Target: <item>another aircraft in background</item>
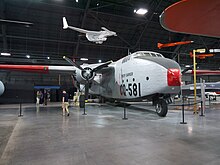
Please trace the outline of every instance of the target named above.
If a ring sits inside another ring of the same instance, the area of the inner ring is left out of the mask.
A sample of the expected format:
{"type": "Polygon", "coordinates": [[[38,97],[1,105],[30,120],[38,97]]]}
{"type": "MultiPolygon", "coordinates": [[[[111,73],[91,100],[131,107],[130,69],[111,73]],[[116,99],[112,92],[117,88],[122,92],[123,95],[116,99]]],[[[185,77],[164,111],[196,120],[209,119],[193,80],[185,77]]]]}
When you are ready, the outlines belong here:
{"type": "Polygon", "coordinates": [[[81,33],[85,33],[86,35],[86,37],[89,41],[94,42],[97,44],[101,44],[108,39],[107,38],[107,37],[112,36],[117,36],[116,32],[111,31],[104,27],[102,27],[100,28],[104,31],[91,31],[75,27],[71,26],[69,26],[65,17],[63,17],[63,29],[67,29],[67,28],[77,31],[81,33]]]}
{"type": "Polygon", "coordinates": [[[170,59],[164,58],[161,54],[153,52],[147,51],[138,51],[119,60],[115,62],[110,61],[105,63],[91,64],[87,64],[79,65],[69,59],[65,57],[63,58],[66,60],[73,66],[56,66],[22,65],[0,65],[0,69],[9,70],[26,71],[46,73],[53,72],[63,72],[71,74],[79,84],[85,84],[85,92],[87,96],[89,89],[94,94],[99,95],[105,98],[112,99],[119,101],[140,101],[146,99],[153,102],[156,107],[156,111],[158,115],[163,117],[166,116],[168,109],[168,102],[170,102],[170,97],[179,93],[180,89],[181,81],[181,74],[180,67],[178,63],[170,59]]]}
{"type": "Polygon", "coordinates": [[[158,48],[161,49],[161,48],[175,46],[180,45],[193,43],[195,41],[182,41],[180,42],[166,43],[167,44],[158,43],[158,48]]]}
{"type": "Polygon", "coordinates": [[[0,83],[0,97],[4,92],[5,88],[3,83],[2,82],[1,80],[0,83]]]}
{"type": "MultiPolygon", "coordinates": [[[[206,82],[205,85],[205,94],[207,97],[210,96],[215,97],[219,95],[220,89],[220,82],[206,82]]],[[[183,85],[182,87],[183,95],[190,95],[191,93],[191,96],[194,92],[194,84],[189,84],[187,85],[183,85]]],[[[200,94],[201,92],[201,83],[196,83],[196,89],[199,91],[196,93],[200,94]]]]}
{"type": "MultiPolygon", "coordinates": [[[[205,54],[196,54],[195,57],[199,59],[205,59],[207,57],[211,57],[215,55],[216,54],[207,53],[205,54]]],[[[193,58],[193,54],[194,53],[190,52],[190,57],[193,58]]]]}

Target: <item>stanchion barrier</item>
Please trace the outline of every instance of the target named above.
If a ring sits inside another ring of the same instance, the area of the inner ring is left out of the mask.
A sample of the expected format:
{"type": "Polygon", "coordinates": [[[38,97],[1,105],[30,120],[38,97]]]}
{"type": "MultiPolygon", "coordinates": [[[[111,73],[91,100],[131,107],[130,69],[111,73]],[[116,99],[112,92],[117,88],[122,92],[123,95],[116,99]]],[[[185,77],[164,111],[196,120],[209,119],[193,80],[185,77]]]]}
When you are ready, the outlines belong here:
{"type": "Polygon", "coordinates": [[[200,116],[205,116],[204,113],[203,105],[203,101],[201,101],[201,112],[200,116]]]}
{"type": "Polygon", "coordinates": [[[84,107],[84,111],[82,115],[87,115],[85,111],[85,105],[84,107]]]}
{"type": "Polygon", "coordinates": [[[124,117],[121,119],[126,120],[128,119],[126,115],[126,105],[124,103],[124,117]]]}
{"type": "Polygon", "coordinates": [[[184,114],[185,116],[184,111],[184,98],[181,100],[183,100],[182,103],[182,122],[179,123],[182,124],[186,124],[188,123],[184,121],[185,117],[184,114]]]}
{"type": "Polygon", "coordinates": [[[185,122],[185,115],[184,114],[185,110],[184,106],[188,106],[195,105],[199,103],[201,103],[201,115],[199,116],[204,116],[203,111],[203,101],[190,104],[188,103],[189,104],[184,104],[184,98],[182,104],[172,105],[168,105],[171,106],[181,106],[182,108],[182,122],[179,123],[182,124],[187,124],[187,122],[185,122]]]}
{"type": "Polygon", "coordinates": [[[23,116],[22,111],[22,103],[20,101],[20,107],[19,105],[20,109],[19,107],[19,113],[18,117],[22,117],[23,116]]]}

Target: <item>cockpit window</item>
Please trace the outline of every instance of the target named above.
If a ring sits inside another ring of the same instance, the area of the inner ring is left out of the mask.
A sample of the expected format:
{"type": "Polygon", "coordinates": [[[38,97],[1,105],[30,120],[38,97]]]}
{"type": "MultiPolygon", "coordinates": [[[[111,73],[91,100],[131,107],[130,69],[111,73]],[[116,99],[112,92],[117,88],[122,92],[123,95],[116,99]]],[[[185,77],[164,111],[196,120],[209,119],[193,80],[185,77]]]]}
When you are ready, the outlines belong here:
{"type": "Polygon", "coordinates": [[[143,57],[141,56],[146,57],[162,57],[164,56],[158,53],[150,52],[139,52],[134,54],[133,53],[133,58],[134,58],[143,57]]]}
{"type": "Polygon", "coordinates": [[[164,57],[160,54],[157,54],[157,57],[164,57]]]}
{"type": "Polygon", "coordinates": [[[150,57],[151,56],[150,53],[144,53],[143,52],[144,56],[150,57]]]}
{"type": "Polygon", "coordinates": [[[151,53],[152,57],[156,57],[158,56],[154,53],[151,53]]]}

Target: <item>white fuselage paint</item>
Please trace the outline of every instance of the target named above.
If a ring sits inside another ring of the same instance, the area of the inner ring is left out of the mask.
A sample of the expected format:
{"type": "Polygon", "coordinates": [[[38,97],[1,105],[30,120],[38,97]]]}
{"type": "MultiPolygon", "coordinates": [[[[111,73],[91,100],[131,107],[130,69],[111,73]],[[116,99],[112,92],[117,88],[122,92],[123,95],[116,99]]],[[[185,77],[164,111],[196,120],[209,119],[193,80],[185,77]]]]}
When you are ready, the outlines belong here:
{"type": "MultiPolygon", "coordinates": [[[[100,85],[93,83],[90,89],[94,94],[98,94],[105,97],[119,99],[132,99],[141,98],[158,93],[167,94],[177,94],[180,90],[180,86],[175,86],[169,87],[167,81],[167,68],[159,64],[152,61],[138,58],[135,58],[131,55],[130,55],[116,62],[109,65],[109,72],[108,69],[100,75],[95,76],[94,80],[100,83],[100,85]]],[[[175,61],[166,61],[168,59],[161,57],[151,57],[154,58],[162,58],[167,62],[171,62],[176,63],[175,61]]],[[[178,66],[178,64],[174,64],[178,66]]]]}

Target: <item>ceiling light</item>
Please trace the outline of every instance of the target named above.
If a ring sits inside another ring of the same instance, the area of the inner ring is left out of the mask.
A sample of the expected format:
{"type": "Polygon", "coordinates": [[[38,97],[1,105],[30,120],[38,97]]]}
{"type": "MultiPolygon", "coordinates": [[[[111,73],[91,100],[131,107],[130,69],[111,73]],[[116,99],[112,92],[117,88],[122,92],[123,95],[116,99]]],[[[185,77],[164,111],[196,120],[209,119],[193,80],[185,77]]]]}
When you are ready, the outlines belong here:
{"type": "Polygon", "coordinates": [[[141,8],[137,10],[134,10],[134,13],[141,15],[143,15],[147,13],[149,11],[147,9],[141,8]]]}
{"type": "Polygon", "coordinates": [[[200,53],[205,53],[206,51],[206,49],[198,49],[194,51],[200,53]]]}
{"type": "Polygon", "coordinates": [[[103,62],[101,61],[103,60],[98,60],[99,63],[103,62]]]}
{"type": "Polygon", "coordinates": [[[3,56],[11,56],[11,54],[9,53],[4,53],[4,52],[0,54],[3,56]]]}
{"type": "Polygon", "coordinates": [[[81,61],[88,61],[88,58],[80,58],[81,61]]]}
{"type": "Polygon", "coordinates": [[[78,3],[78,0],[75,1],[78,3]]]}
{"type": "Polygon", "coordinates": [[[220,49],[209,49],[209,52],[212,53],[216,52],[220,52],[220,49]]]}
{"type": "Polygon", "coordinates": [[[30,58],[30,55],[26,55],[26,58],[30,58]]]}
{"type": "Polygon", "coordinates": [[[47,57],[48,61],[50,58],[51,57],[47,57]]]}

